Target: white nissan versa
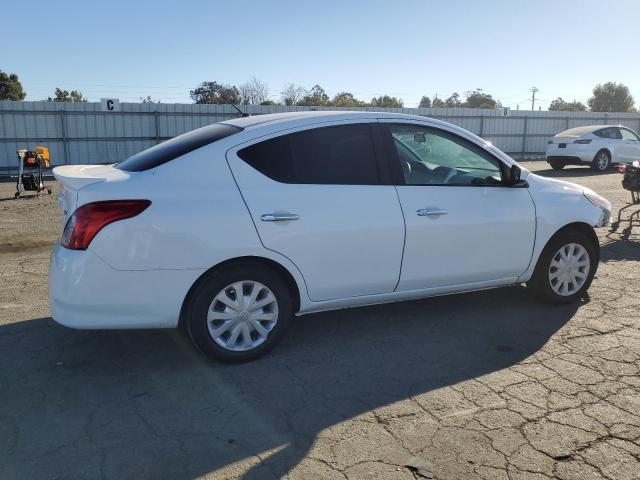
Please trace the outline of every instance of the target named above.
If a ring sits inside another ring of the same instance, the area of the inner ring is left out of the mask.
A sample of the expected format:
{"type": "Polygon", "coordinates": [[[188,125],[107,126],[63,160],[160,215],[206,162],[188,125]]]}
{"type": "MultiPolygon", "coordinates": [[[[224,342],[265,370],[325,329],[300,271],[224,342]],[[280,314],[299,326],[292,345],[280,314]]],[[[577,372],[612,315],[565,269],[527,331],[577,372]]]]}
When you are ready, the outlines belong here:
{"type": "Polygon", "coordinates": [[[428,118],[384,112],[290,112],[241,118],[200,128],[145,150],[116,165],[68,165],[53,169],[61,185],[59,204],[64,212],[61,238],[52,251],[49,275],[49,302],[53,319],[66,326],[87,329],[184,327],[197,347],[208,356],[225,361],[244,361],[263,354],[277,343],[293,316],[313,312],[526,283],[543,299],[553,303],[571,302],[586,293],[599,263],[599,245],[594,229],[609,222],[611,203],[585,187],[533,175],[486,141],[458,127],[428,118]]]}

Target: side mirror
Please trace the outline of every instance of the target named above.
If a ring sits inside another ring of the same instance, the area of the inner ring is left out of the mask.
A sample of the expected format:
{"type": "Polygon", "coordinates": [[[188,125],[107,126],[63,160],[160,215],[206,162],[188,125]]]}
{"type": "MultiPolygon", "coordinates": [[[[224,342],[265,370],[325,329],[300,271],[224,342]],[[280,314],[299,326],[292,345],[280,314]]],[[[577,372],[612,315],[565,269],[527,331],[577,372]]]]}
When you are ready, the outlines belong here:
{"type": "Polygon", "coordinates": [[[508,177],[505,183],[509,186],[526,186],[527,184],[526,180],[522,180],[521,177],[522,171],[520,167],[516,165],[512,165],[508,171],[508,177]]]}
{"type": "Polygon", "coordinates": [[[516,165],[512,165],[510,169],[510,174],[509,183],[512,185],[519,183],[521,174],[521,169],[516,165]]]}

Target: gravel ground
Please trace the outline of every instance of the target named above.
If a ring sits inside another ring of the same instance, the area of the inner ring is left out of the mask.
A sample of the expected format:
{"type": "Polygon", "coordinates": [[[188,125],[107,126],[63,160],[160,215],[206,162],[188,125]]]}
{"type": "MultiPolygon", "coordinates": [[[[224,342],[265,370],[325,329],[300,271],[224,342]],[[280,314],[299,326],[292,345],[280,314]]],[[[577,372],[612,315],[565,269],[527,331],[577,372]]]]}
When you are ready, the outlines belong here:
{"type": "MultiPolygon", "coordinates": [[[[0,419],[0,479],[49,478],[257,478],[512,479],[640,479],[640,312],[639,228],[616,233],[601,231],[602,261],[588,298],[576,305],[557,307],[537,304],[521,287],[311,315],[299,318],[282,344],[265,359],[239,366],[211,364],[198,355],[177,331],[115,332],[76,331],[60,327],[48,318],[46,277],[49,250],[57,235],[59,218],[53,197],[12,200],[13,184],[0,184],[0,419]]],[[[524,164],[542,174],[581,183],[608,197],[620,209],[629,195],[621,189],[619,173],[597,174],[580,167],[552,173],[542,162],[524,164]]]]}

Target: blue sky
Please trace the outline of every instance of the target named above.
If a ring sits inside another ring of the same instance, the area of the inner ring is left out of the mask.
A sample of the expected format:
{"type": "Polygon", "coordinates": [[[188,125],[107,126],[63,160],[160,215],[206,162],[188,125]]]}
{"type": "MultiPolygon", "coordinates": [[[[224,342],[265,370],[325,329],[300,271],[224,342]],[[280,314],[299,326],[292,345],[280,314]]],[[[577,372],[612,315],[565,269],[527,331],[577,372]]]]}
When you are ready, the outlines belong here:
{"type": "Polygon", "coordinates": [[[640,1],[634,0],[512,0],[453,0],[441,1],[397,0],[345,1],[333,0],[209,1],[157,2],[133,1],[27,1],[4,6],[3,40],[0,44],[0,70],[19,74],[30,100],[45,99],[57,87],[81,90],[92,102],[108,96],[131,102],[148,95],[165,103],[191,103],[187,92],[203,80],[240,84],[254,75],[267,83],[274,100],[288,81],[309,88],[318,82],[330,95],[346,90],[365,100],[384,93],[404,98],[406,107],[416,106],[422,95],[445,97],[480,87],[510,107],[530,108],[530,87],[537,86],[543,109],[556,97],[586,101],[596,83],[610,81],[626,83],[640,106],[640,54],[636,51],[640,36],[640,1]]]}

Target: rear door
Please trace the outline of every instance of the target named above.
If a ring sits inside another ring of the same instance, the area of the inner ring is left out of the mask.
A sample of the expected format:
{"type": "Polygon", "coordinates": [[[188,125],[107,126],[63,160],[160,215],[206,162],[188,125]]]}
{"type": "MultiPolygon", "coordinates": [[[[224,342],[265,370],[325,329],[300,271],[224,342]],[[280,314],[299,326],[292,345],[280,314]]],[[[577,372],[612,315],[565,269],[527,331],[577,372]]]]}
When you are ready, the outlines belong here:
{"type": "Polygon", "coordinates": [[[620,145],[615,148],[622,154],[617,160],[622,161],[626,163],[632,163],[633,161],[640,160],[640,140],[634,132],[625,128],[619,128],[621,136],[620,145]]]}
{"type": "Polygon", "coordinates": [[[287,257],[296,264],[304,277],[311,300],[318,301],[355,296],[392,292],[398,283],[404,238],[404,222],[394,185],[381,185],[380,164],[374,145],[374,136],[378,128],[377,124],[341,122],[337,124],[272,135],[227,151],[227,159],[252,217],[263,245],[287,257]]]}

